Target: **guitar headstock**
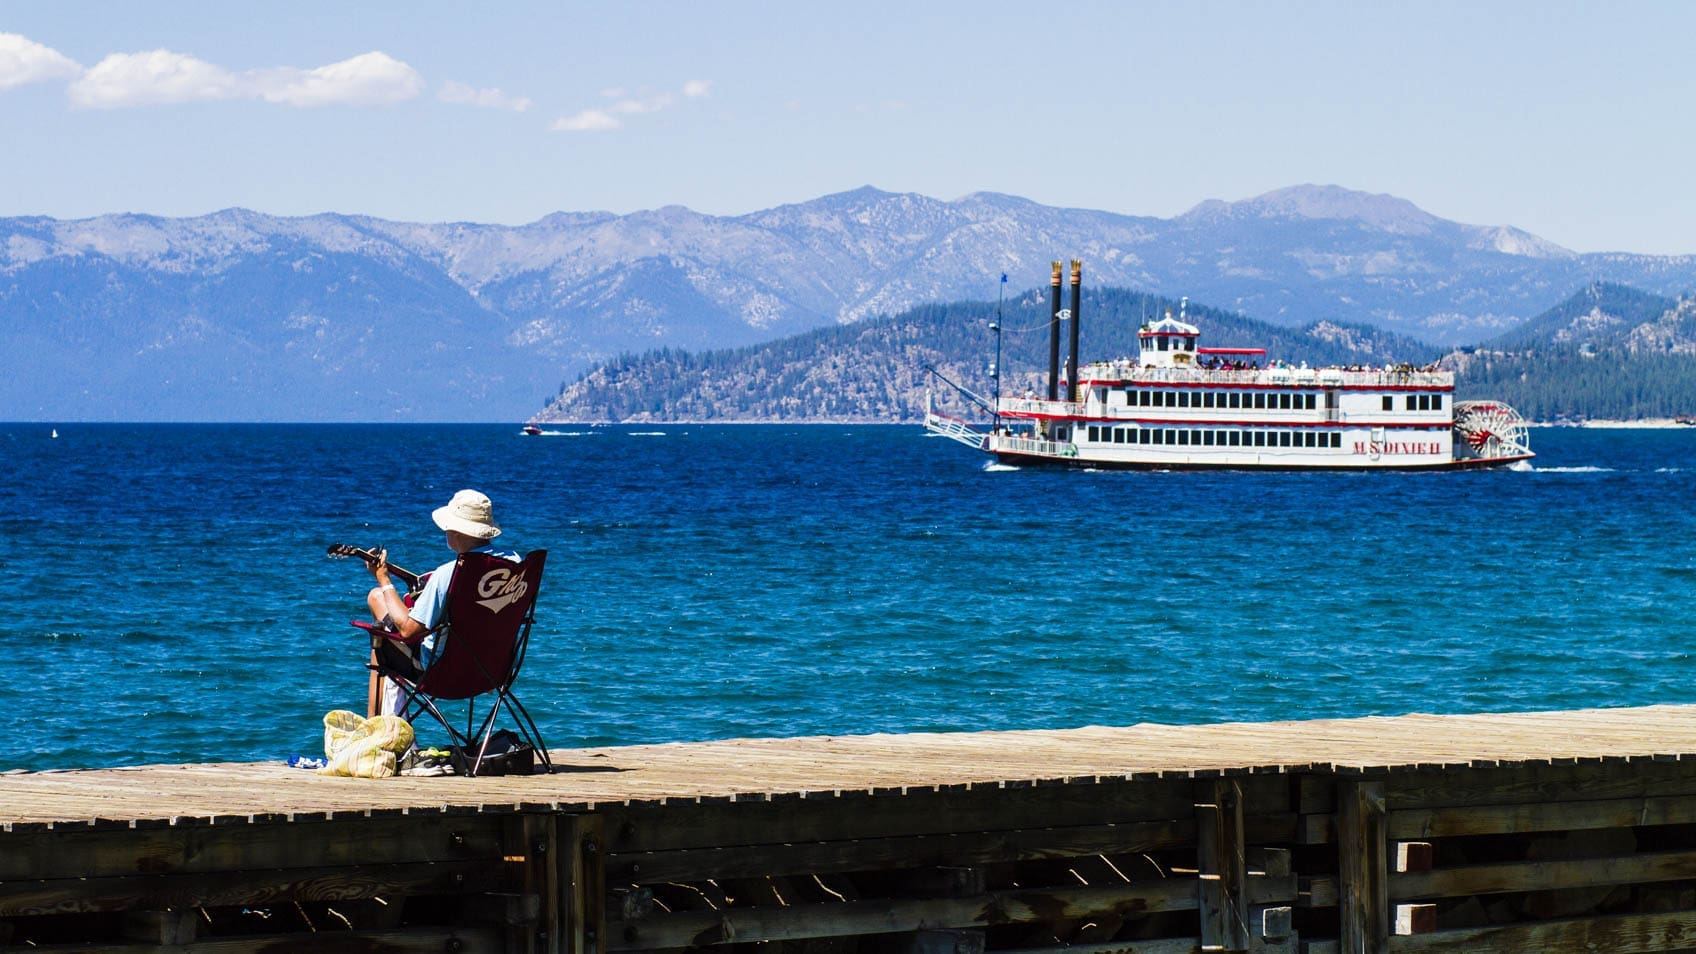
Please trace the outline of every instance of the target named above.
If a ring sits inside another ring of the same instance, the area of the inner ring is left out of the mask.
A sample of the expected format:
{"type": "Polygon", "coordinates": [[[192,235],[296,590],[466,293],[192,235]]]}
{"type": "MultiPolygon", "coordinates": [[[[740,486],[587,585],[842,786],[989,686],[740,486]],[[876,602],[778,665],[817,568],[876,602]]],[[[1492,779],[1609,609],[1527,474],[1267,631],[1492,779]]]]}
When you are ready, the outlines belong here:
{"type": "Polygon", "coordinates": [[[368,562],[376,560],[376,552],[340,543],[332,543],[327,548],[327,556],[333,558],[357,557],[368,562]]]}

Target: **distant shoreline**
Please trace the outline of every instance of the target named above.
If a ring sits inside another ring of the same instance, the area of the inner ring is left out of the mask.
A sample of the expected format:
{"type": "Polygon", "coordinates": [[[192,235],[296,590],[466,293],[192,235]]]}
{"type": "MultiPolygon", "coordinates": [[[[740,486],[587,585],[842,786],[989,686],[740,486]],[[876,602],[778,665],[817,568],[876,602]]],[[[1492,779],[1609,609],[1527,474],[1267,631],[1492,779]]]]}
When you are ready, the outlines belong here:
{"type": "Polygon", "coordinates": [[[1630,420],[1593,419],[1577,422],[1542,422],[1530,423],[1530,427],[1544,427],[1548,428],[1573,427],[1604,429],[1678,429],[1692,426],[1678,422],[1671,418],[1647,418],[1630,420]]]}

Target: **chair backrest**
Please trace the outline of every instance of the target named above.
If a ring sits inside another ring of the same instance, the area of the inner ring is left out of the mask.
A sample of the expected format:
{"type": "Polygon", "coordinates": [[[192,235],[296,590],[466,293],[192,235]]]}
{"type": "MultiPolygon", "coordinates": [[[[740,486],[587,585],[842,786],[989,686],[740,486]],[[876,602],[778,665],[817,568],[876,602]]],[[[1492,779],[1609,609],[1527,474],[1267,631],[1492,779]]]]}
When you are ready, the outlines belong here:
{"type": "Polygon", "coordinates": [[[464,699],[509,686],[517,676],[522,663],[547,552],[536,549],[516,563],[497,556],[472,552],[459,555],[446,598],[445,647],[417,682],[417,690],[435,698],[464,699]]]}

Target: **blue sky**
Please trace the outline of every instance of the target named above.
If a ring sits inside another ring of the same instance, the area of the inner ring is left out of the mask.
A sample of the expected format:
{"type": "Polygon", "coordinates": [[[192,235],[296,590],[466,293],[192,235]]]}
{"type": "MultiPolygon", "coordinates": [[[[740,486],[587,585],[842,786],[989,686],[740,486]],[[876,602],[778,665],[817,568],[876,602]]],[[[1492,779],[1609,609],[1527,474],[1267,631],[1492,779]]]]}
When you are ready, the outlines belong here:
{"type": "Polygon", "coordinates": [[[559,209],[625,212],[674,204],[734,215],[864,185],[949,199],[975,191],[1004,192],[1055,205],[1170,217],[1208,198],[1236,200],[1295,183],[1330,183],[1403,197],[1440,216],[1474,224],[1518,226],[1578,251],[1696,253],[1695,71],[1689,69],[1696,3],[1594,3],[759,3],[25,3],[0,0],[0,215],[199,214],[237,205],[283,216],[329,211],[420,221],[528,222],[559,209]]]}

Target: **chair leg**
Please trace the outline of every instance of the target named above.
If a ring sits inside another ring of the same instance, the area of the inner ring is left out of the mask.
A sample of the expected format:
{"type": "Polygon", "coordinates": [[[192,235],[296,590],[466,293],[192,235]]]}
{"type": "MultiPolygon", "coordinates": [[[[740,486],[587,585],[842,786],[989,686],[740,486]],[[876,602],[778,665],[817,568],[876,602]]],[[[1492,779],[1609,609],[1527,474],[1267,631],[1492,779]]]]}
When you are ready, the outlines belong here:
{"type": "Polygon", "coordinates": [[[373,645],[368,668],[368,675],[367,718],[373,717],[381,713],[382,692],[381,687],[382,678],[377,673],[378,659],[377,649],[373,645]]]}
{"type": "Polygon", "coordinates": [[[516,695],[507,690],[500,695],[508,701],[513,711],[519,715],[519,727],[538,754],[544,767],[544,774],[552,774],[553,767],[544,741],[531,716],[516,695]]]}

